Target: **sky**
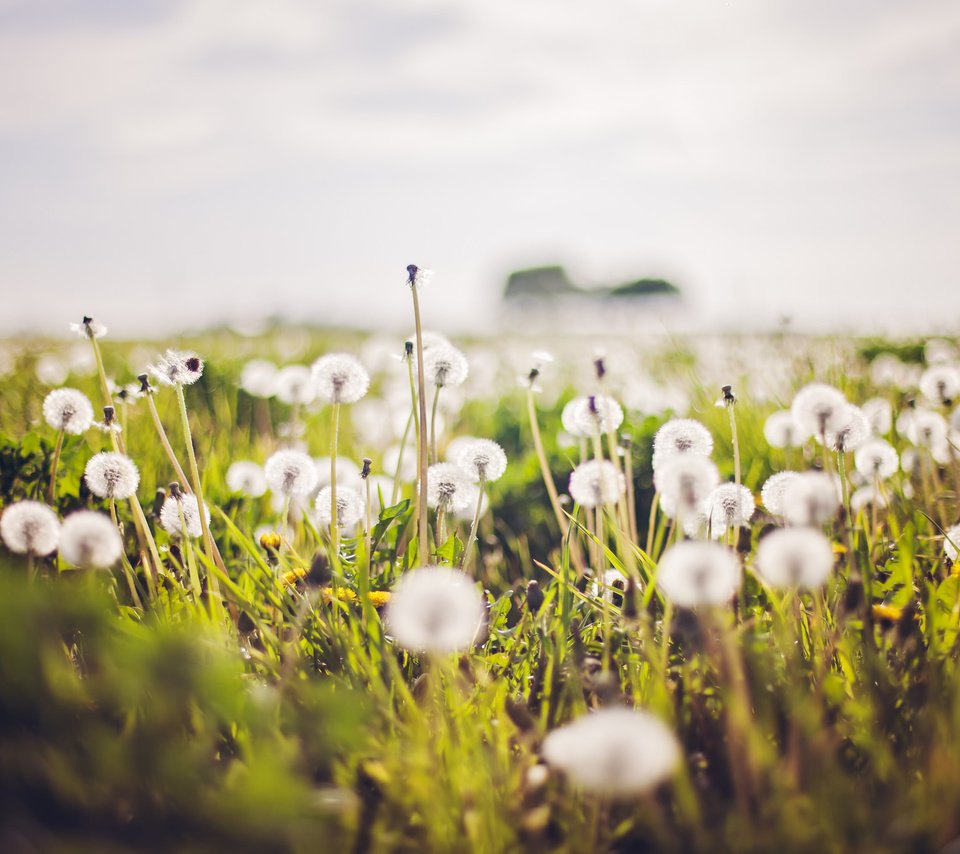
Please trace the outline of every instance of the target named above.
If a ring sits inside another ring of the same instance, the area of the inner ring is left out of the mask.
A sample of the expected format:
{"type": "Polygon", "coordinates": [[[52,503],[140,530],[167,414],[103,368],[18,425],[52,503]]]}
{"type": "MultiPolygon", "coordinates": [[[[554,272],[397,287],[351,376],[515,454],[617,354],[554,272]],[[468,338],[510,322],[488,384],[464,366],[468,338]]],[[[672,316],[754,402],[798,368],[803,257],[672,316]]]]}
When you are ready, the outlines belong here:
{"type": "Polygon", "coordinates": [[[123,334],[151,334],[225,321],[248,324],[273,315],[308,323],[407,328],[410,311],[404,268],[412,262],[436,271],[423,302],[427,325],[464,332],[495,324],[505,275],[517,268],[560,262],[582,286],[613,284],[644,276],[664,276],[683,288],[683,315],[732,329],[761,327],[789,315],[800,328],[954,330],[960,325],[960,5],[954,0],[742,0],[580,0],[0,0],[0,333],[59,329],[87,313],[123,334]]]}

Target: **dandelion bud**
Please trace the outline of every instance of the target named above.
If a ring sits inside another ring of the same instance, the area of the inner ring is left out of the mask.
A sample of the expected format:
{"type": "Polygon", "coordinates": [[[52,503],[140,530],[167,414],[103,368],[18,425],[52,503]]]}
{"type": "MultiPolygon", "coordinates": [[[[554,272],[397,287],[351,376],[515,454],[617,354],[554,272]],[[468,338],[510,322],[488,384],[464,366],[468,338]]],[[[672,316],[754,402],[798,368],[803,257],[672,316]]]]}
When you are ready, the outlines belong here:
{"type": "Polygon", "coordinates": [[[179,386],[191,385],[199,380],[203,372],[203,362],[197,354],[189,351],[179,351],[168,349],[157,361],[154,365],[149,366],[148,371],[162,384],[168,386],[179,386]]]}
{"type": "Polygon", "coordinates": [[[863,444],[855,452],[855,469],[864,477],[872,481],[889,479],[899,470],[899,458],[895,449],[886,441],[879,439],[874,439],[863,444]]]}
{"type": "Polygon", "coordinates": [[[279,533],[271,530],[262,532],[258,538],[259,545],[267,552],[276,552],[282,547],[282,539],[279,533]]]}
{"type": "Polygon", "coordinates": [[[957,562],[958,556],[958,552],[960,552],[960,524],[952,527],[945,532],[944,543],[944,551],[947,557],[953,562],[957,562]]]}
{"type": "Polygon", "coordinates": [[[821,383],[811,383],[798,391],[794,398],[791,408],[791,412],[800,429],[808,435],[821,437],[842,425],[847,403],[845,397],[837,388],[821,383]]]}
{"type": "MultiPolygon", "coordinates": [[[[364,514],[364,501],[356,490],[349,487],[338,487],[336,501],[337,508],[336,517],[337,527],[350,527],[360,521],[364,514]]],[[[331,496],[332,490],[330,486],[324,486],[318,494],[315,503],[318,523],[330,526],[332,506],[331,496]]]]}
{"type": "Polygon", "coordinates": [[[361,479],[366,480],[370,476],[372,465],[372,459],[365,457],[362,461],[362,468],[360,474],[361,479]]]}
{"type": "MultiPolygon", "coordinates": [[[[163,504],[160,513],[160,526],[172,536],[179,539],[185,535],[191,538],[199,538],[202,533],[202,526],[199,507],[196,496],[182,494],[179,490],[179,485],[175,491],[171,483],[170,495],[163,504]]],[[[203,513],[209,525],[210,515],[208,508],[204,504],[203,513]]]]}
{"type": "Polygon", "coordinates": [[[775,588],[794,588],[817,589],[825,583],[834,565],[834,556],[831,543],[820,531],[809,528],[776,529],[761,539],[758,546],[755,560],[757,571],[767,584],[775,588]]]}
{"type": "Polygon", "coordinates": [[[226,473],[225,480],[228,487],[232,492],[240,493],[251,498],[259,498],[266,493],[268,486],[264,469],[256,463],[251,461],[236,461],[231,464],[226,473]]]}
{"type": "Polygon", "coordinates": [[[593,508],[606,504],[616,504],[626,489],[625,479],[614,464],[607,461],[592,460],[584,463],[574,469],[570,476],[568,487],[571,496],[575,502],[586,508],[593,508]]]}
{"type": "Polygon", "coordinates": [[[706,605],[723,605],[729,603],[741,583],[741,568],[736,554],[716,543],[686,541],[673,546],[662,555],[657,572],[656,582],[664,594],[672,603],[681,607],[690,608],[706,605]]]}
{"type": "Polygon", "coordinates": [[[461,385],[467,377],[469,368],[467,360],[464,354],[451,344],[438,344],[425,350],[424,357],[424,366],[425,382],[439,387],[456,387],[461,385]]]}
{"type": "Polygon", "coordinates": [[[404,358],[409,359],[413,357],[414,351],[414,343],[411,339],[404,342],[404,358]]]}
{"type": "Polygon", "coordinates": [[[427,486],[426,491],[428,506],[444,512],[453,513],[465,510],[471,505],[471,499],[475,499],[475,491],[466,472],[457,465],[445,462],[441,462],[430,466],[427,471],[427,486]]]}
{"type": "Polygon", "coordinates": [[[653,446],[653,467],[655,471],[666,460],[681,454],[691,454],[709,457],[713,449],[713,438],[705,426],[696,420],[680,418],[667,421],[655,434],[653,446]]]}
{"type": "Polygon", "coordinates": [[[318,478],[317,469],[312,458],[303,452],[292,450],[281,450],[274,453],[266,462],[264,472],[267,485],[274,493],[286,496],[301,496],[309,494],[316,486],[318,478]]]}
{"type": "Polygon", "coordinates": [[[152,393],[153,390],[150,385],[148,375],[147,373],[140,373],[137,378],[140,383],[140,393],[145,395],[152,393]]]}
{"type": "Polygon", "coordinates": [[[719,483],[719,473],[715,465],[707,457],[690,454],[683,454],[666,460],[655,472],[654,481],[657,490],[661,495],[661,500],[666,502],[665,510],[670,510],[669,517],[682,519],[697,513],[706,498],[719,483]]]}
{"type": "Polygon", "coordinates": [[[458,456],[457,463],[475,482],[493,482],[497,480],[504,474],[507,464],[507,458],[501,446],[492,440],[482,439],[475,439],[463,447],[458,456]]]}
{"type": "Polygon", "coordinates": [[[770,514],[777,516],[783,516],[783,497],[790,484],[801,475],[793,471],[784,471],[775,474],[768,478],[761,490],[761,502],[770,514]]]}
{"type": "Polygon", "coordinates": [[[815,526],[832,522],[838,512],[840,505],[836,484],[831,476],[821,472],[807,472],[801,474],[788,485],[782,497],[783,515],[788,524],[796,526],[815,526]]]}
{"type": "Polygon", "coordinates": [[[532,614],[538,613],[545,600],[545,596],[539,584],[536,580],[531,580],[527,583],[526,590],[526,601],[528,609],[532,614]]]}
{"type": "Polygon", "coordinates": [[[81,391],[71,388],[61,388],[49,392],[43,401],[43,414],[46,421],[53,429],[72,435],[79,435],[85,432],[93,423],[94,415],[92,406],[88,398],[81,391]]]}
{"type": "Polygon", "coordinates": [[[87,486],[93,494],[100,498],[109,499],[126,499],[135,495],[140,479],[138,468],[130,458],[120,452],[102,452],[93,456],[86,465],[84,475],[87,486]]]}
{"type": "Polygon", "coordinates": [[[782,410],[772,413],[766,420],[764,426],[764,436],[771,447],[780,448],[799,447],[809,435],[802,431],[794,418],[792,412],[788,410],[782,410]]]}
{"type": "Polygon", "coordinates": [[[119,560],[123,552],[122,539],[117,528],[108,516],[92,511],[78,511],[67,516],[61,528],[59,552],[61,557],[68,563],[82,568],[109,568],[119,560]]]}
{"type": "Polygon", "coordinates": [[[605,363],[603,357],[598,357],[594,359],[594,364],[597,380],[601,381],[605,378],[606,370],[605,363]]]}
{"type": "Polygon", "coordinates": [[[707,497],[704,503],[704,509],[707,516],[712,536],[717,539],[728,529],[742,527],[748,523],[755,511],[755,502],[752,494],[747,487],[731,483],[725,483],[715,488],[707,497]]]}
{"type": "Polygon", "coordinates": [[[734,405],[736,401],[735,396],[732,391],[732,386],[726,385],[721,387],[721,397],[720,401],[721,405],[728,406],[734,405]]]}
{"type": "Polygon", "coordinates": [[[61,525],[54,511],[48,505],[35,501],[21,501],[7,506],[0,517],[0,538],[11,552],[43,557],[56,549],[59,541],[61,525]]]}
{"type": "Polygon", "coordinates": [[[367,393],[370,382],[370,376],[359,360],[350,354],[332,353],[321,357],[313,363],[312,372],[318,395],[323,399],[332,403],[354,403],[362,398],[367,393]]]}
{"type": "Polygon", "coordinates": [[[408,571],[402,575],[394,588],[385,613],[386,630],[398,645],[411,651],[444,654],[470,649],[479,637],[486,617],[485,599],[469,577],[458,570],[430,566],[408,571]]]}

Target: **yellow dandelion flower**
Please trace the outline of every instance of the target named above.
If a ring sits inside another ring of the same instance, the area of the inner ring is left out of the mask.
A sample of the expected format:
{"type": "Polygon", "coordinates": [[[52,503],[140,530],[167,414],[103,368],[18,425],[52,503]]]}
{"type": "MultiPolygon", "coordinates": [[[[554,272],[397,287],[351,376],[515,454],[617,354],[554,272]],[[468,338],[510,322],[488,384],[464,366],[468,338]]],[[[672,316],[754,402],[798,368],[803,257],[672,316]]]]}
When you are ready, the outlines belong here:
{"type": "Polygon", "coordinates": [[[293,586],[299,579],[304,578],[307,574],[307,570],[303,567],[295,567],[295,568],[282,574],[280,577],[281,582],[286,586],[293,586]]]}
{"type": "MultiPolygon", "coordinates": [[[[357,602],[357,596],[355,592],[347,588],[339,587],[336,590],[336,598],[340,601],[353,602],[357,602]]],[[[325,587],[321,589],[321,594],[324,602],[328,604],[332,602],[334,598],[334,589],[331,587],[325,587]]]]}
{"type": "Polygon", "coordinates": [[[873,616],[876,620],[895,622],[901,618],[903,612],[903,608],[880,604],[873,604],[872,609],[873,616]]]}
{"type": "Polygon", "coordinates": [[[371,591],[369,594],[369,602],[376,608],[380,608],[386,605],[390,600],[391,595],[389,591],[371,591]]]}
{"type": "Polygon", "coordinates": [[[281,536],[275,532],[262,533],[258,542],[263,549],[276,551],[281,547],[282,541],[281,536]]]}

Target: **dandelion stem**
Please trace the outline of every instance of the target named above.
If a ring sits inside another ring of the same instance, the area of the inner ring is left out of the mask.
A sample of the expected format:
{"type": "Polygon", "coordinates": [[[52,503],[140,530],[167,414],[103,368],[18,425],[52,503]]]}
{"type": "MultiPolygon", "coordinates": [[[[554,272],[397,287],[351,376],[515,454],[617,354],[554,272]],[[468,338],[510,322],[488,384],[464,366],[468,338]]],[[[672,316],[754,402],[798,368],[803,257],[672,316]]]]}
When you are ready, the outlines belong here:
{"type": "Polygon", "coordinates": [[[58,469],[65,433],[62,427],[58,433],[51,465],[50,483],[48,488],[47,501],[49,505],[53,506],[56,496],[56,482],[58,469]]]}
{"type": "Polygon", "coordinates": [[[411,285],[414,312],[417,359],[417,387],[419,427],[418,432],[418,493],[417,502],[418,524],[418,555],[421,563],[427,560],[429,545],[429,535],[427,519],[426,476],[428,461],[427,435],[422,332],[422,328],[417,287],[415,280],[411,285]]]}
{"type": "Polygon", "coordinates": [[[331,505],[330,537],[332,558],[335,563],[335,570],[339,570],[339,527],[337,497],[337,479],[336,474],[338,447],[340,404],[336,399],[332,405],[331,421],[330,470],[331,505]]]}
{"type": "Polygon", "coordinates": [[[438,384],[435,387],[435,391],[432,404],[430,422],[430,462],[435,464],[438,460],[438,456],[436,430],[436,418],[440,391],[442,386],[438,384]]]}
{"type": "Polygon", "coordinates": [[[178,460],[168,439],[157,409],[152,393],[147,393],[148,407],[162,446],[184,490],[189,493],[192,491],[189,481],[178,460]]]}
{"type": "Polygon", "coordinates": [[[469,569],[472,561],[473,551],[473,545],[477,538],[477,534],[484,496],[485,480],[482,474],[479,480],[477,502],[468,539],[460,563],[461,569],[469,569]]]}
{"type": "Polygon", "coordinates": [[[734,461],[735,483],[739,493],[739,488],[741,484],[741,462],[736,418],[735,411],[735,404],[731,402],[727,404],[729,416],[734,461]]]}
{"type": "Polygon", "coordinates": [[[404,455],[411,425],[415,423],[415,400],[404,429],[399,448],[393,481],[390,506],[396,505],[399,491],[399,485],[404,455]]]}
{"type": "MultiPolygon", "coordinates": [[[[136,588],[134,581],[132,567],[126,555],[125,551],[121,551],[121,563],[126,580],[131,594],[131,598],[136,607],[143,610],[143,605],[136,588]]],[[[112,497],[109,501],[109,510],[113,522],[122,537],[123,533],[122,527],[119,521],[115,504],[115,500],[112,497]]],[[[149,567],[147,573],[149,579],[149,567]]]]}

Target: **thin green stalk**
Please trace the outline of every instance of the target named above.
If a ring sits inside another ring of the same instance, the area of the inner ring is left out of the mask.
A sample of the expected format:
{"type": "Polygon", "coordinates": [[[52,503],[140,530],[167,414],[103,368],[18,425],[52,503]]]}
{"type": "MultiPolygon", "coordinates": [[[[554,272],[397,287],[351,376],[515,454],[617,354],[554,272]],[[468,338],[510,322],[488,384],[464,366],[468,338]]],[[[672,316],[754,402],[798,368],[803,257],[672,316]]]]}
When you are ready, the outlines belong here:
{"type": "Polygon", "coordinates": [[[427,429],[422,330],[417,284],[413,280],[411,287],[415,320],[415,334],[416,338],[418,411],[419,426],[418,439],[418,493],[417,502],[418,524],[418,558],[421,564],[428,560],[429,537],[427,517],[426,480],[428,464],[427,429]]]}
{"type": "Polygon", "coordinates": [[[476,541],[478,528],[484,496],[485,478],[481,475],[478,486],[478,497],[469,535],[460,563],[460,569],[469,569],[472,560],[473,552],[473,545],[476,541]]]}
{"type": "Polygon", "coordinates": [[[47,502],[52,508],[56,497],[56,482],[59,463],[64,439],[65,432],[62,427],[58,432],[51,467],[50,481],[48,487],[47,502]]]}
{"type": "Polygon", "coordinates": [[[157,409],[152,392],[147,393],[148,407],[156,430],[162,446],[174,470],[181,485],[186,492],[192,492],[190,483],[178,460],[168,439],[157,409]]]}
{"type": "Polygon", "coordinates": [[[727,404],[731,431],[731,438],[733,450],[735,475],[735,484],[739,490],[741,483],[741,461],[735,412],[735,404],[731,402],[727,404]]]}
{"type": "Polygon", "coordinates": [[[415,401],[407,420],[400,443],[394,475],[390,506],[396,505],[398,496],[400,479],[402,468],[403,459],[410,430],[412,425],[416,423],[415,414],[416,409],[415,401]]]}
{"type": "Polygon", "coordinates": [[[337,569],[339,569],[339,531],[337,497],[337,484],[336,471],[338,448],[338,440],[340,405],[339,401],[334,401],[332,405],[331,421],[330,472],[331,504],[331,518],[330,527],[331,553],[337,569]]]}
{"type": "Polygon", "coordinates": [[[434,463],[438,462],[438,455],[436,431],[436,418],[438,407],[439,394],[442,386],[436,383],[431,410],[430,425],[430,462],[434,463]]]}

